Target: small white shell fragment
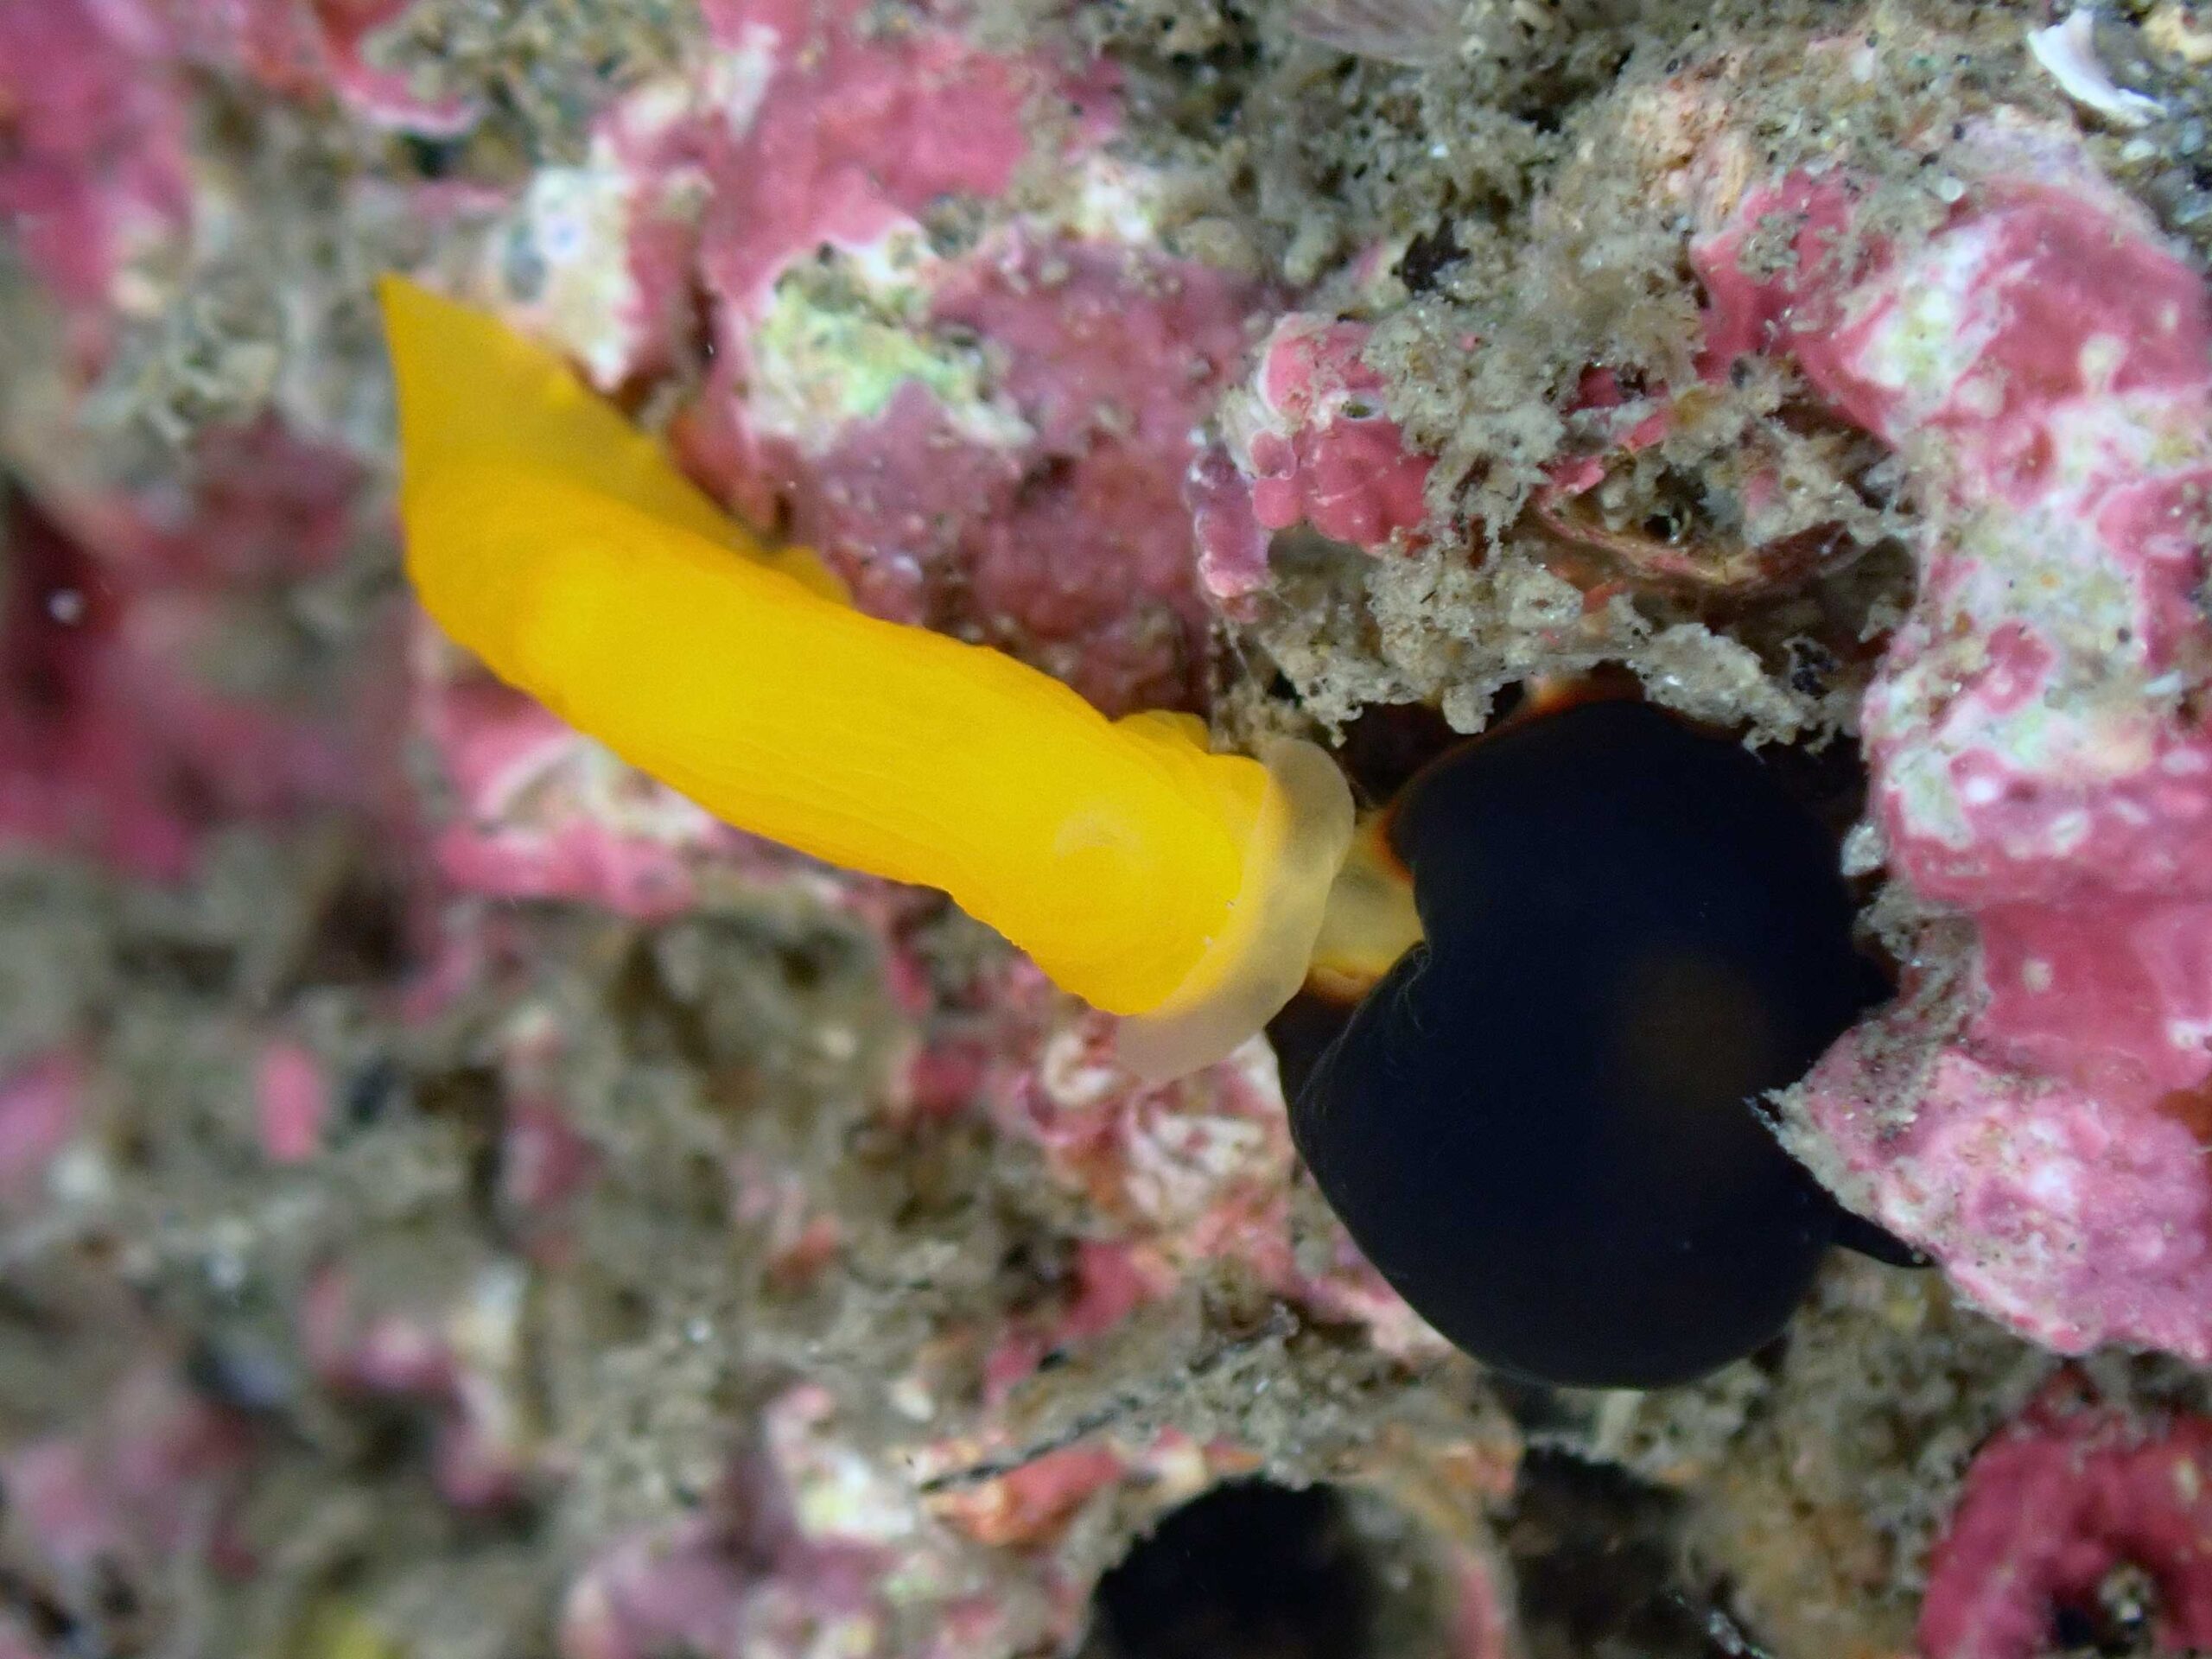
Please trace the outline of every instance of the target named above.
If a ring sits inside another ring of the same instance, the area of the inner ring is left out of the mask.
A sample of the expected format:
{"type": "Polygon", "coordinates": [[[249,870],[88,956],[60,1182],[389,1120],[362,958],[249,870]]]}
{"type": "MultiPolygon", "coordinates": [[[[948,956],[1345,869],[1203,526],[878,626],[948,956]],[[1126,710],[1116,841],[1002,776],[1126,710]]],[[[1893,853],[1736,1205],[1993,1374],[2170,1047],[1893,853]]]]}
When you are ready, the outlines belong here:
{"type": "Polygon", "coordinates": [[[2140,128],[2164,112],[2163,105],[2147,96],[2117,86],[2096,54],[2094,35],[2096,16],[2094,8],[2082,8],[2055,25],[2029,32],[2026,41],[2032,55],[2069,98],[2122,127],[2140,128]]]}

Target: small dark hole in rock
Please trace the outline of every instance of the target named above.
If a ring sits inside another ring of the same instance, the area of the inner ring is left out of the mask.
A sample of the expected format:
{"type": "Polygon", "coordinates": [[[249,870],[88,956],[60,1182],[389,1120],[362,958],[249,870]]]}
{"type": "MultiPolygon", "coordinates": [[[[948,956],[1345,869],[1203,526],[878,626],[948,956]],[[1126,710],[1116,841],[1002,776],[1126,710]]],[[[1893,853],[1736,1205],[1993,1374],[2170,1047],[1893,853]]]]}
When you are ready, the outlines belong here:
{"type": "Polygon", "coordinates": [[[1716,1639],[1705,1595],[1677,1578],[1681,1501],[1676,1495],[1644,1484],[1619,1470],[1589,1463],[1564,1452],[1538,1448],[1524,1459],[1503,1540],[1519,1583],[1522,1616],[1531,1659],[1705,1659],[1729,1650],[1716,1639]]]}
{"type": "Polygon", "coordinates": [[[1438,710],[1424,703],[1372,704],[1347,725],[1337,756],[1360,797],[1370,804],[1382,804],[1390,800],[1429,762],[1461,741],[1438,710]]]}
{"type": "Polygon", "coordinates": [[[2096,1656],[2098,1659],[2125,1659],[2150,1650],[2158,1611],[2158,1590],[2147,1573],[2132,1564],[2124,1563],[2109,1573],[2098,1587],[2094,1600],[2061,1605],[2053,1611],[2051,1635],[2058,1649],[2069,1656],[2096,1656]]]}
{"type": "Polygon", "coordinates": [[[194,995],[213,996],[226,991],[233,976],[237,962],[236,950],[222,942],[173,938],[127,938],[118,946],[117,959],[124,976],[134,982],[194,995]]]}
{"type": "Polygon", "coordinates": [[[1223,1484],[1169,1515],[1102,1580],[1096,1598],[1096,1624],[1086,1651],[1094,1659],[1363,1659],[1372,1652],[1377,1586],[1335,1491],[1324,1486],[1296,1491],[1260,1479],[1223,1484]]]}
{"type": "Polygon", "coordinates": [[[367,871],[357,871],[333,893],[321,917],[315,938],[301,972],[302,982],[310,985],[355,985],[383,982],[399,976],[410,963],[404,899],[396,882],[367,871]]]}
{"type": "Polygon", "coordinates": [[[1456,240],[1452,226],[1448,222],[1413,238],[1399,262],[1398,276],[1411,293],[1421,294],[1436,288],[1444,271],[1466,257],[1456,240]]]}
{"type": "Polygon", "coordinates": [[[437,181],[451,177],[458,171],[464,155],[464,146],[455,142],[434,140],[405,134],[401,141],[404,153],[416,173],[424,180],[437,181]]]}
{"type": "Polygon", "coordinates": [[[413,1402],[363,1395],[352,1396],[347,1401],[351,1425],[356,1436],[352,1466],[362,1478],[373,1478],[423,1465],[430,1456],[435,1428],[428,1410],[413,1402]]]}
{"type": "Polygon", "coordinates": [[[830,972],[831,965],[823,957],[807,949],[787,946],[777,950],[778,962],[786,985],[794,992],[811,992],[822,987],[830,972]]]}
{"type": "Polygon", "coordinates": [[[639,938],[629,950],[610,989],[610,1002],[626,1027],[637,1053],[657,1058],[677,1056],[694,1065],[706,1065],[716,1054],[707,1020],[697,1005],[671,977],[664,964],[657,959],[650,939],[639,938]]]}
{"type": "Polygon", "coordinates": [[[424,1078],[416,1092],[416,1103],[425,1116],[460,1124],[474,1135],[488,1136],[499,1132],[504,1090],[498,1072],[486,1066],[462,1066],[424,1078]]]}
{"type": "Polygon", "coordinates": [[[2063,1606],[2056,1611],[2053,1621],[2053,1636],[2061,1649],[2068,1651],[2094,1648],[2097,1620],[2091,1614],[2079,1608],[2063,1606]]]}
{"type": "Polygon", "coordinates": [[[366,1127],[381,1120],[405,1085],[406,1077],[397,1062],[387,1054],[372,1057],[346,1080],[341,1096],[346,1122],[357,1128],[366,1127]]]}

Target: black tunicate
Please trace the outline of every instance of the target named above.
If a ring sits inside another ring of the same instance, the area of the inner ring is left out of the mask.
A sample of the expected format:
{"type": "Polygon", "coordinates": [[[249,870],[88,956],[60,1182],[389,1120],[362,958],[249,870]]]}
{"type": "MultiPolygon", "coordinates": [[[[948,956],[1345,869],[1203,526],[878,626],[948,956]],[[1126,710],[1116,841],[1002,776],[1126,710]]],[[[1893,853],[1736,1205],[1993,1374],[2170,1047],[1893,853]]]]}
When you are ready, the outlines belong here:
{"type": "Polygon", "coordinates": [[[1755,1350],[1784,1325],[1836,1231],[1840,1212],[1777,1143],[1759,1115],[1762,1093],[1796,1082],[1869,1001],[1870,969],[1851,944],[1852,905],[1828,836],[1739,744],[1700,734],[1649,706],[1609,701],[1534,717],[1448,754],[1414,780],[1395,811],[1391,840],[1412,874],[1426,938],[1373,988],[1300,1089],[1292,1116],[1295,1139],[1322,1192],[1370,1258],[1419,1313],[1474,1357],[1535,1380],[1562,1385],[1648,1387],[1690,1379],[1755,1350]]]}

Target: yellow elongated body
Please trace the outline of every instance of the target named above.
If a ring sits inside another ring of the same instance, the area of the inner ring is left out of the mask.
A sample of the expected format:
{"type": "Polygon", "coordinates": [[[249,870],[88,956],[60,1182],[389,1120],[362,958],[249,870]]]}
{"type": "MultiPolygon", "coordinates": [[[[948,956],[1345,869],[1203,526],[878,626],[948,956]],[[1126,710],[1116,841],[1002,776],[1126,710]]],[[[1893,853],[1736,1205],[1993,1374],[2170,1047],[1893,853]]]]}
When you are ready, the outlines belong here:
{"type": "Polygon", "coordinates": [[[1147,713],[1110,722],[1063,684],[999,652],[861,614],[810,554],[765,549],[678,474],[657,445],[580,385],[558,359],[482,316],[393,278],[382,293],[398,385],[408,573],[429,614],[497,674],[728,823],[857,871],[938,887],[1029,953],[1058,984],[1109,1012],[1141,1017],[1124,1033],[1124,1054],[1147,1072],[1168,1076],[1217,1057],[1262,1024],[1300,984],[1352,824],[1349,795],[1333,765],[1308,745],[1286,744],[1262,761],[1208,752],[1203,724],[1188,716],[1147,713]]]}

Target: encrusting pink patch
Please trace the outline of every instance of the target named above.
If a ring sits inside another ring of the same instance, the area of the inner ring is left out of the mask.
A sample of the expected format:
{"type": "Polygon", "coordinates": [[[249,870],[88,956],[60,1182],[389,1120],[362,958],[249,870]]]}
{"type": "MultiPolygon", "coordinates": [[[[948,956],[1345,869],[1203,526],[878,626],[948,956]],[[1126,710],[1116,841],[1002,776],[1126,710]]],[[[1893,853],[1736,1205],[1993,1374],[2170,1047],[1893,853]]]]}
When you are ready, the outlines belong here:
{"type": "Polygon", "coordinates": [[[1260,353],[1249,388],[1231,394],[1222,408],[1223,454],[1244,484],[1249,513],[1240,512],[1224,490],[1231,475],[1217,463],[1203,463],[1193,481],[1203,490],[1200,529],[1208,588],[1224,601],[1240,599],[1263,583],[1264,562],[1253,558],[1253,535],[1307,524],[1322,535],[1373,553],[1417,545],[1427,513],[1425,491],[1433,459],[1413,450],[1383,407],[1384,378],[1363,359],[1370,326],[1294,311],[1277,319],[1260,353]]]}
{"type": "Polygon", "coordinates": [[[221,594],[176,582],[137,588],[30,508],[18,506],[12,532],[18,558],[0,632],[0,842],[91,853],[140,874],[168,879],[183,872],[206,826],[219,816],[278,817],[314,804],[360,801],[373,781],[348,748],[346,722],[325,723],[308,712],[231,696],[198,677],[207,644],[232,620],[221,594]]]}
{"type": "Polygon", "coordinates": [[[66,304],[93,311],[106,302],[116,270],[138,246],[181,230],[189,217],[186,92],[160,54],[160,41],[120,24],[129,16],[86,0],[0,0],[0,213],[31,268],[66,304]]]}
{"type": "Polygon", "coordinates": [[[1935,1256],[1975,1300],[2041,1342],[2069,1351],[2119,1340],[2212,1359],[2212,1190],[2202,1154],[2212,1128],[2212,739],[2191,701],[2212,662],[2212,628],[2197,603],[2203,548],[2212,542],[2212,312],[2202,280],[2094,170],[2072,136],[1995,121],[1969,134],[1954,160],[1973,183],[1946,221],[1916,247],[1859,238],[1851,181],[1793,180],[1751,197],[1693,254],[1711,296],[1713,349],[1788,352],[1823,399],[1898,450],[1923,513],[1920,591],[1865,698],[1864,746],[1891,873],[1973,922],[1979,948],[1963,973],[1908,987],[1914,994],[1839,1042],[1802,1091],[1801,1148],[1848,1198],[1935,1256]],[[1796,223],[1796,265],[1779,276],[1746,273],[1739,253],[1754,226],[1796,223]]]}
{"type": "Polygon", "coordinates": [[[73,1050],[65,1049],[46,1053],[0,1076],[0,1198],[19,1204],[35,1193],[54,1157],[73,1139],[82,1122],[86,1069],[82,1058],[73,1050]]]}
{"type": "Polygon", "coordinates": [[[256,1067],[255,1085],[259,1134],[264,1153],[273,1164],[288,1165],[307,1162],[318,1154],[330,1107],[328,1084],[319,1060],[303,1045],[288,1039],[276,1039],[264,1045],[256,1067]]]}
{"type": "Polygon", "coordinates": [[[2060,1611],[2094,1611],[2101,1584],[2123,1564],[2140,1568],[2156,1585],[2158,1650],[2177,1652],[2212,1648],[2212,1557],[2204,1546],[2212,1531],[2212,1420],[2191,1413],[2144,1420],[2094,1402],[2078,1379],[2063,1376],[1978,1452],[1967,1471],[1961,1498],[1933,1552],[1917,1633],[1923,1659],[2033,1659],[2057,1646],[2060,1611]]]}

